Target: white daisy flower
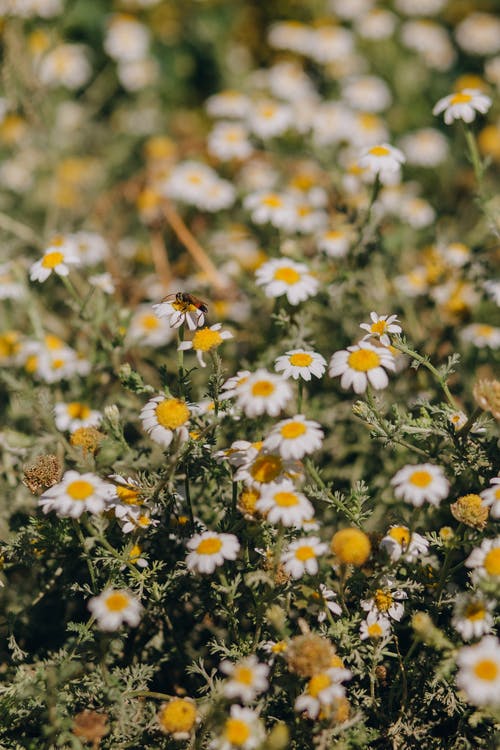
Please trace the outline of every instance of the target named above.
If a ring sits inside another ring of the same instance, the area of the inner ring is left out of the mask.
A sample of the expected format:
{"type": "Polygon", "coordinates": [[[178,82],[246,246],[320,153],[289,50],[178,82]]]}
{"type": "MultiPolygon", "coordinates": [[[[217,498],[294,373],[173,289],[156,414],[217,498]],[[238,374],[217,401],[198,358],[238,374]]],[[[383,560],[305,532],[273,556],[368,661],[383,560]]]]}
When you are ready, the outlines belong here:
{"type": "Polygon", "coordinates": [[[267,689],[269,685],[267,678],[269,673],[269,667],[265,664],[259,663],[255,655],[251,655],[235,663],[225,660],[221,662],[219,669],[230,678],[224,682],[223,689],[224,694],[228,699],[239,698],[242,702],[249,703],[254,701],[257,695],[267,689]]]}
{"type": "Polygon", "coordinates": [[[469,342],[479,348],[488,347],[492,349],[496,349],[500,347],[500,327],[496,327],[485,323],[472,323],[464,328],[461,332],[460,336],[464,341],[469,342]]]}
{"type": "Polygon", "coordinates": [[[253,133],[263,140],[281,135],[292,125],[293,120],[292,111],[288,105],[276,102],[270,99],[267,99],[251,104],[250,111],[247,118],[248,126],[253,133]]]}
{"type": "Polygon", "coordinates": [[[444,122],[449,125],[456,119],[461,119],[465,122],[470,123],[476,118],[476,111],[485,114],[491,106],[492,102],[491,98],[486,95],[479,90],[475,89],[463,89],[463,90],[449,95],[439,100],[434,107],[432,112],[435,116],[444,112],[444,122]]]}
{"type": "Polygon", "coordinates": [[[391,342],[390,338],[387,334],[394,333],[401,333],[402,329],[397,318],[397,315],[379,315],[373,311],[370,313],[371,323],[363,323],[359,326],[364,330],[368,331],[367,335],[363,337],[363,340],[372,337],[370,336],[377,337],[384,346],[390,346],[391,342]]]}
{"type": "Polygon", "coordinates": [[[98,627],[102,630],[111,632],[117,630],[122,624],[126,623],[132,627],[136,627],[140,621],[142,609],[140,602],[131,595],[128,591],[110,588],[106,590],[99,595],[90,599],[87,606],[93,616],[96,618],[98,627]]]}
{"type": "Polygon", "coordinates": [[[237,406],[242,409],[246,416],[250,418],[264,414],[272,416],[277,416],[291,399],[293,394],[292,389],[288,381],[281,377],[264,369],[259,369],[237,386],[236,390],[237,406]]]}
{"type": "Polygon", "coordinates": [[[401,559],[409,563],[414,563],[423,555],[427,554],[429,547],[428,541],[422,536],[415,532],[411,532],[406,526],[394,525],[389,528],[387,533],[382,539],[379,546],[387,553],[391,560],[395,562],[401,559]]]}
{"type": "Polygon", "coordinates": [[[89,283],[94,287],[96,287],[106,294],[113,294],[115,291],[115,286],[111,274],[107,272],[106,273],[91,275],[88,279],[89,283]]]}
{"type": "Polygon", "coordinates": [[[260,497],[257,501],[255,506],[258,511],[265,515],[267,521],[273,524],[281,524],[288,527],[296,527],[301,525],[303,521],[313,517],[314,509],[309,500],[301,493],[297,491],[290,480],[286,479],[278,483],[274,482],[260,486],[260,497]]]}
{"type": "Polygon", "coordinates": [[[458,652],[457,661],[459,668],[456,678],[457,685],[465,694],[467,701],[478,706],[500,706],[500,643],[498,639],[492,636],[486,636],[478,643],[472,646],[464,647],[458,652]]]}
{"type": "Polygon", "coordinates": [[[275,48],[293,51],[307,55],[312,43],[311,37],[312,33],[312,28],[302,22],[294,21],[280,21],[273,24],[270,29],[268,36],[268,40],[270,45],[275,48]]]}
{"type": "Polygon", "coordinates": [[[354,46],[354,37],[350,30],[340,25],[333,24],[331,25],[326,25],[311,29],[308,55],[314,60],[319,63],[327,64],[348,58],[352,53],[354,46]]]}
{"type": "Polygon", "coordinates": [[[216,750],[252,750],[261,746],[265,738],[265,732],[263,724],[257,712],[249,708],[236,705],[232,705],[230,709],[230,716],[224,723],[221,737],[212,742],[210,747],[216,750]]]}
{"type": "Polygon", "coordinates": [[[274,452],[278,452],[284,459],[300,459],[305,455],[313,453],[321,448],[322,442],[324,436],[321,426],[318,422],[311,420],[307,420],[304,415],[300,414],[288,419],[282,420],[276,424],[264,442],[264,448],[274,452]]]}
{"type": "Polygon", "coordinates": [[[289,459],[285,459],[277,453],[271,452],[263,447],[256,452],[250,449],[247,453],[247,461],[241,464],[234,477],[234,481],[241,481],[253,488],[257,488],[262,485],[280,481],[291,478],[296,479],[302,476],[302,465],[297,461],[289,459]]]}
{"type": "Polygon", "coordinates": [[[500,51],[500,20],[496,14],[480,12],[473,12],[466,16],[456,27],[455,34],[458,43],[462,49],[469,53],[484,56],[494,54],[500,51]]]}
{"type": "Polygon", "coordinates": [[[351,225],[328,230],[318,236],[318,246],[320,250],[324,252],[327,256],[335,258],[341,258],[346,256],[351,246],[355,236],[351,225]]]}
{"type": "Polygon", "coordinates": [[[367,600],[361,600],[361,606],[365,611],[372,612],[379,616],[384,616],[395,620],[399,622],[402,618],[404,614],[404,606],[403,601],[408,598],[406,592],[400,589],[392,589],[392,582],[388,579],[384,579],[381,583],[383,587],[377,589],[373,597],[367,600]]]}
{"type": "Polygon", "coordinates": [[[359,166],[363,169],[367,169],[374,178],[378,174],[382,183],[391,182],[393,175],[398,174],[402,164],[406,162],[406,157],[401,150],[386,143],[372,146],[363,152],[358,161],[359,166]]]}
{"type": "Polygon", "coordinates": [[[141,411],[140,416],[145,430],[153,440],[164,448],[168,448],[175,436],[183,442],[188,439],[188,430],[186,425],[190,416],[189,408],[184,400],[163,396],[156,396],[148,401],[141,411]]]}
{"type": "Polygon", "coordinates": [[[189,330],[196,330],[197,327],[203,327],[205,320],[206,307],[203,303],[203,308],[197,307],[193,302],[189,294],[179,292],[168,296],[173,298],[171,299],[167,298],[161,302],[153,305],[152,308],[155,314],[159,318],[167,318],[170,326],[173,328],[178,328],[187,323],[189,330]]]}
{"type": "Polygon", "coordinates": [[[134,311],[131,318],[127,332],[127,340],[129,344],[136,342],[141,345],[155,347],[160,347],[170,342],[173,337],[173,328],[164,316],[160,317],[152,312],[150,304],[144,304],[137,307],[134,311]]]}
{"type": "Polygon", "coordinates": [[[284,565],[285,571],[295,579],[301,578],[305,574],[312,575],[316,575],[318,571],[318,562],[317,558],[327,552],[328,545],[321,542],[318,537],[311,536],[298,539],[288,545],[288,546],[281,556],[281,561],[284,565]]]}
{"type": "Polygon", "coordinates": [[[349,347],[345,350],[341,350],[333,354],[329,366],[329,373],[331,377],[341,376],[341,388],[346,389],[352,386],[355,393],[359,394],[365,392],[369,384],[376,389],[382,389],[387,387],[389,380],[385,370],[395,371],[395,362],[392,354],[385,347],[376,347],[366,341],[362,340],[357,344],[349,347]]]}
{"type": "Polygon", "coordinates": [[[235,560],[240,549],[240,545],[236,536],[232,534],[220,533],[212,531],[206,531],[202,533],[194,535],[187,543],[187,548],[190,550],[186,558],[186,566],[190,572],[205,574],[210,574],[214,572],[215,568],[224,564],[225,560],[235,560]]]}
{"type": "Polygon", "coordinates": [[[206,109],[208,114],[212,117],[219,117],[240,119],[245,117],[249,111],[250,101],[247,96],[237,91],[228,89],[211,96],[206,101],[206,109]]]}
{"type": "Polygon", "coordinates": [[[483,504],[490,507],[490,516],[493,518],[500,518],[500,477],[497,477],[490,480],[490,487],[480,493],[479,494],[483,500],[483,504]]]}
{"type": "Polygon", "coordinates": [[[90,409],[89,405],[79,402],[72,402],[68,403],[57,403],[54,407],[55,423],[58,430],[72,432],[81,427],[97,427],[102,420],[102,415],[99,411],[90,409]]]}
{"type": "Polygon", "coordinates": [[[333,667],[311,677],[304,692],[296,700],[294,706],[295,710],[300,713],[305,711],[311,719],[316,719],[318,716],[322,707],[328,707],[335,703],[335,701],[345,696],[345,689],[341,683],[352,678],[352,674],[349,670],[339,667],[333,667]]]}
{"type": "Polygon", "coordinates": [[[484,539],[479,547],[474,549],[465,562],[466,567],[472,568],[477,579],[487,577],[494,579],[500,579],[500,535],[495,538],[484,539]]]}
{"type": "Polygon", "coordinates": [[[368,614],[366,619],[361,623],[360,630],[360,639],[363,640],[369,639],[376,640],[387,637],[391,631],[391,624],[389,619],[373,609],[368,614]]]}
{"type": "Polygon", "coordinates": [[[63,86],[74,91],[84,85],[91,76],[92,70],[87,54],[87,48],[82,44],[60,44],[43,56],[38,66],[38,72],[41,82],[51,87],[63,86]]]}
{"type": "Polygon", "coordinates": [[[101,513],[109,507],[109,502],[112,491],[111,485],[92,473],[81,474],[76,471],[70,470],[63,475],[61,482],[47,489],[37,501],[45,514],[54,510],[58,516],[76,518],[86,511],[93,514],[101,513]]]}
{"type": "Polygon", "coordinates": [[[497,306],[500,306],[500,281],[497,281],[488,279],[483,282],[483,287],[487,293],[490,298],[495,302],[497,306]]]}
{"type": "Polygon", "coordinates": [[[493,612],[495,608],[495,602],[492,600],[487,600],[481,592],[471,593],[459,593],[455,599],[453,615],[451,622],[453,626],[465,641],[480,637],[492,631],[494,623],[494,619],[493,612]]]}
{"type": "Polygon", "coordinates": [[[306,265],[286,258],[271,259],[259,267],[256,272],[256,284],[263,287],[267,297],[275,298],[286,294],[289,303],[294,306],[315,295],[318,290],[319,282],[310,272],[306,265]]]}
{"type": "Polygon", "coordinates": [[[108,55],[114,59],[121,62],[126,61],[136,61],[147,57],[150,39],[150,34],[149,29],[132,15],[121,13],[116,13],[111,16],[104,41],[104,48],[108,55]]]}
{"type": "Polygon", "coordinates": [[[138,481],[131,477],[123,477],[117,474],[112,474],[107,477],[113,482],[109,503],[109,508],[114,510],[116,517],[120,519],[127,517],[132,511],[139,514],[145,512],[139,507],[145,504],[141,496],[141,486],[138,481]]]}
{"type": "Polygon", "coordinates": [[[12,299],[15,300],[24,297],[26,292],[24,286],[15,279],[13,271],[13,264],[10,263],[0,264],[0,300],[12,299]]]}
{"type": "Polygon", "coordinates": [[[247,159],[253,152],[253,148],[248,138],[248,132],[244,126],[237,122],[218,122],[212,130],[207,139],[207,148],[210,154],[222,160],[236,159],[241,160],[247,159]]]}
{"type": "Polygon", "coordinates": [[[236,375],[233,376],[226,380],[221,387],[221,391],[223,391],[220,396],[226,399],[234,398],[237,394],[238,387],[242,385],[248,378],[252,373],[248,370],[239,370],[236,375]]]}
{"type": "Polygon", "coordinates": [[[292,378],[296,380],[300,378],[307,381],[311,380],[312,375],[321,379],[326,369],[326,361],[323,356],[316,352],[303,349],[294,349],[286,352],[286,354],[278,357],[275,361],[275,370],[283,374],[285,378],[292,378]]]}
{"type": "MultiPolygon", "coordinates": [[[[143,510],[139,507],[131,506],[124,515],[117,515],[121,527],[122,533],[127,534],[137,532],[144,532],[149,528],[158,526],[160,522],[158,519],[153,519],[149,512],[143,510]]],[[[115,505],[115,514],[117,509],[115,505]]]]}
{"type": "Polygon", "coordinates": [[[77,254],[81,264],[85,266],[92,266],[102,262],[109,256],[109,248],[108,244],[102,235],[93,232],[83,231],[69,235],[75,244],[77,254]]]}
{"type": "Polygon", "coordinates": [[[342,82],[342,96],[349,106],[363,112],[380,112],[387,109],[392,104],[392,96],[390,90],[385,81],[376,76],[365,75],[363,76],[354,76],[342,82]]]}
{"type": "Polygon", "coordinates": [[[396,497],[419,507],[426,501],[437,507],[443,499],[447,498],[449,491],[449,483],[442,468],[428,463],[416,465],[407,465],[400,469],[390,481],[394,488],[394,493],[396,497]]]}
{"type": "Polygon", "coordinates": [[[196,351],[198,361],[201,367],[207,367],[202,355],[217,348],[224,341],[233,338],[233,334],[226,330],[221,330],[222,324],[218,323],[211,326],[198,329],[194,335],[192,341],[182,341],[178,347],[178,351],[184,351],[192,349],[196,351]]]}
{"type": "Polygon", "coordinates": [[[449,151],[448,142],[445,136],[437,130],[433,128],[424,128],[417,131],[404,135],[400,141],[400,145],[407,158],[409,164],[421,167],[435,167],[442,163],[447,157],[449,151]]]}
{"type": "Polygon", "coordinates": [[[253,461],[259,453],[263,445],[262,441],[253,443],[243,440],[238,440],[233,442],[229,448],[224,450],[218,451],[214,454],[216,459],[219,461],[227,460],[232,466],[239,467],[243,465],[247,465],[253,461]]]}
{"type": "Polygon", "coordinates": [[[342,616],[342,608],[336,600],[338,595],[333,590],[328,588],[324,583],[319,583],[319,593],[314,592],[313,596],[318,598],[320,603],[324,607],[319,613],[317,617],[318,622],[320,623],[326,620],[327,616],[326,609],[330,611],[333,615],[342,616]]]}
{"type": "Polygon", "coordinates": [[[52,239],[49,245],[45,250],[42,258],[35,262],[30,268],[30,280],[35,281],[43,282],[53,273],[62,276],[68,276],[71,266],[78,265],[80,261],[74,242],[70,237],[57,236],[52,239]]]}
{"type": "Polygon", "coordinates": [[[246,196],[243,202],[244,208],[250,212],[252,221],[253,222],[260,225],[269,223],[278,228],[282,228],[288,224],[293,213],[292,198],[287,194],[265,189],[251,193],[246,196]]]}

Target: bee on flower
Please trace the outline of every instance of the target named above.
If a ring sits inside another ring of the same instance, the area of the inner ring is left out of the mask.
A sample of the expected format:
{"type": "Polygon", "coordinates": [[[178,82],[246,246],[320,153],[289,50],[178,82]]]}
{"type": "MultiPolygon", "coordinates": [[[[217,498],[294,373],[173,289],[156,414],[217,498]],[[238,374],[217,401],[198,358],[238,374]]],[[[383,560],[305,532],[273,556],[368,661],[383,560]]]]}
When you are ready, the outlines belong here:
{"type": "Polygon", "coordinates": [[[219,669],[228,677],[223,686],[224,695],[229,699],[239,698],[243,703],[250,703],[255,700],[258,694],[266,691],[269,685],[268,680],[269,668],[266,664],[260,663],[255,655],[251,655],[235,663],[225,660],[221,662],[219,669]]]}
{"type": "Polygon", "coordinates": [[[422,536],[415,532],[411,532],[406,526],[394,525],[389,528],[387,533],[382,539],[379,546],[386,552],[391,560],[395,562],[401,559],[409,563],[414,563],[421,557],[428,553],[429,545],[428,541],[422,536]]]}
{"type": "Polygon", "coordinates": [[[152,306],[155,315],[161,319],[166,317],[171,328],[179,328],[185,323],[191,331],[196,330],[197,327],[203,327],[205,321],[206,305],[189,294],[180,292],[174,294],[168,295],[159,303],[152,306]]]}
{"type": "Polygon", "coordinates": [[[101,593],[99,596],[93,597],[88,601],[88,607],[91,613],[96,619],[99,629],[110,632],[118,630],[124,622],[131,627],[135,627],[139,624],[141,617],[142,607],[139,601],[126,590],[109,588],[101,593]]]}

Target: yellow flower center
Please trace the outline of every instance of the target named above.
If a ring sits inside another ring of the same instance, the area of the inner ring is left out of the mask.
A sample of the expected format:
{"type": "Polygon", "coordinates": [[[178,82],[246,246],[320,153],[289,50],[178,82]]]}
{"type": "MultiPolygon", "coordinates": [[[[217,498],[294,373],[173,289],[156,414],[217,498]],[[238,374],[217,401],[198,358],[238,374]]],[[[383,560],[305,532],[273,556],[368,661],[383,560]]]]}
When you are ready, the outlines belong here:
{"type": "Polygon", "coordinates": [[[497,678],[499,670],[497,663],[490,659],[484,659],[479,661],[478,661],[474,667],[474,672],[475,676],[482,680],[492,682],[497,678]]]}
{"type": "Polygon", "coordinates": [[[73,419],[86,419],[90,414],[90,409],[87,405],[77,402],[72,402],[67,405],[67,411],[69,416],[73,419]]]}
{"type": "Polygon", "coordinates": [[[500,500],[500,486],[494,491],[493,495],[495,499],[496,500],[500,500]]]}
{"type": "Polygon", "coordinates": [[[174,698],[168,703],[164,705],[158,717],[160,725],[165,732],[172,733],[189,732],[192,728],[196,719],[196,707],[191,701],[180,698],[174,698]]]}
{"type": "Polygon", "coordinates": [[[301,278],[300,274],[293,268],[287,267],[282,267],[277,269],[274,274],[274,279],[285,283],[289,285],[295,284],[299,282],[301,278]]]}
{"type": "Polygon", "coordinates": [[[199,543],[196,549],[196,552],[201,555],[212,555],[217,553],[221,550],[222,546],[222,542],[219,538],[215,537],[209,537],[211,538],[204,539],[199,543]]]}
{"type": "Polygon", "coordinates": [[[387,326],[387,322],[384,320],[380,320],[372,324],[370,329],[372,333],[377,334],[383,334],[385,331],[387,326]]]}
{"type": "Polygon", "coordinates": [[[388,148],[383,146],[374,146],[368,151],[371,155],[383,157],[383,156],[387,156],[391,153],[390,152],[388,148]]]}
{"type": "Polygon", "coordinates": [[[272,645],[271,649],[272,653],[282,653],[286,651],[287,649],[287,645],[285,641],[279,641],[272,645]]]}
{"type": "Polygon", "coordinates": [[[236,681],[242,683],[246,685],[251,685],[254,679],[254,674],[251,668],[244,666],[240,666],[235,669],[233,676],[236,681]]]}
{"type": "Polygon", "coordinates": [[[341,231],[337,230],[330,230],[325,234],[325,238],[331,240],[335,240],[339,239],[343,237],[343,233],[341,231]]]}
{"type": "Polygon", "coordinates": [[[296,550],[295,555],[296,559],[304,563],[307,559],[315,558],[315,554],[314,550],[311,546],[305,545],[300,547],[296,550]]]}
{"type": "Polygon", "coordinates": [[[497,547],[490,550],[486,555],[484,561],[484,567],[486,572],[490,575],[500,576],[500,547],[497,547]]]}
{"type": "Polygon", "coordinates": [[[393,603],[393,598],[390,592],[382,589],[378,589],[375,594],[374,599],[376,606],[379,611],[384,612],[388,611],[393,603]]]}
{"type": "Polygon", "coordinates": [[[51,365],[53,370],[57,370],[62,368],[65,364],[65,360],[61,358],[57,358],[57,359],[52,360],[51,365]]]}
{"type": "Polygon", "coordinates": [[[140,546],[136,544],[132,546],[132,547],[129,554],[129,561],[134,564],[138,561],[141,555],[142,551],[140,546]]]}
{"type": "Polygon", "coordinates": [[[64,236],[60,235],[55,235],[52,239],[50,243],[52,246],[57,247],[62,247],[65,241],[64,236]]]}
{"type": "Polygon", "coordinates": [[[261,483],[268,483],[273,481],[282,473],[283,465],[280,456],[268,455],[264,455],[256,458],[249,471],[255,481],[261,483]]]}
{"type": "Polygon", "coordinates": [[[160,323],[159,319],[154,315],[150,314],[146,314],[141,318],[140,322],[144,330],[150,331],[155,330],[159,327],[160,323]]]}
{"type": "Polygon", "coordinates": [[[467,94],[460,92],[452,96],[450,103],[452,105],[467,103],[471,101],[473,97],[469,94],[467,94]]]}
{"type": "Polygon", "coordinates": [[[108,610],[112,612],[118,612],[122,611],[126,608],[129,603],[129,599],[127,595],[121,592],[114,592],[105,599],[105,605],[108,610]]]}
{"type": "Polygon", "coordinates": [[[44,339],[45,345],[49,350],[53,351],[62,348],[64,345],[63,341],[58,337],[51,334],[47,334],[44,339]]]}
{"type": "Polygon", "coordinates": [[[12,356],[17,353],[20,347],[18,340],[19,337],[17,333],[13,331],[10,331],[0,336],[0,357],[8,357],[12,356]]]}
{"type": "Polygon", "coordinates": [[[212,330],[209,328],[203,328],[196,332],[193,338],[193,348],[198,351],[208,351],[216,347],[221,344],[223,340],[219,332],[212,330]]]}
{"type": "Polygon", "coordinates": [[[474,621],[478,621],[483,620],[486,614],[486,610],[484,606],[481,602],[475,601],[471,601],[467,606],[465,610],[465,617],[469,620],[474,621]]]}
{"type": "Polygon", "coordinates": [[[283,438],[288,439],[295,439],[306,433],[307,430],[306,425],[302,422],[297,421],[295,422],[289,422],[281,427],[280,432],[283,438]]]}
{"type": "Polygon", "coordinates": [[[342,563],[360,566],[364,564],[368,558],[371,552],[371,546],[369,538],[364,532],[357,528],[353,527],[341,529],[333,537],[331,543],[332,552],[339,558],[342,563]]]}
{"type": "Polygon", "coordinates": [[[491,335],[493,331],[493,327],[487,324],[481,324],[477,326],[477,334],[481,336],[487,337],[491,336],[491,335]]]}
{"type": "Polygon", "coordinates": [[[282,206],[283,202],[280,196],[276,194],[269,194],[264,197],[262,202],[263,204],[272,208],[277,208],[282,206]]]}
{"type": "Polygon", "coordinates": [[[59,265],[64,260],[64,256],[62,252],[58,251],[52,251],[45,254],[43,258],[41,263],[42,267],[49,269],[53,269],[59,265]]]}
{"type": "Polygon", "coordinates": [[[378,127],[380,122],[379,118],[375,115],[370,113],[362,113],[359,118],[359,122],[362,128],[366,130],[372,130],[378,127]]]}
{"type": "Polygon", "coordinates": [[[375,623],[370,624],[367,629],[369,637],[372,638],[380,638],[382,635],[382,629],[379,623],[375,621],[375,623]]]}
{"type": "Polygon", "coordinates": [[[140,504],[138,499],[139,491],[138,489],[134,489],[129,486],[116,486],[116,493],[120,501],[125,504],[129,505],[140,504]]]}
{"type": "Polygon", "coordinates": [[[239,719],[231,718],[226,721],[224,734],[227,741],[233,746],[240,747],[249,739],[251,732],[247,723],[239,719]]]}
{"type": "Polygon", "coordinates": [[[327,674],[323,673],[319,673],[311,678],[309,681],[307,690],[310,696],[317,698],[318,694],[322,691],[330,686],[331,682],[330,678],[327,674]]]}
{"type": "Polygon", "coordinates": [[[275,385],[270,381],[264,380],[260,380],[255,383],[252,387],[252,395],[256,397],[269,397],[275,390],[275,385]]]}
{"type": "Polygon", "coordinates": [[[93,486],[90,482],[83,480],[77,480],[72,482],[68,485],[66,489],[66,493],[70,496],[72,500],[79,501],[83,501],[93,494],[94,490],[93,486]]]}
{"type": "Polygon", "coordinates": [[[299,504],[299,500],[296,494],[291,492],[279,492],[274,495],[274,500],[276,505],[280,507],[291,507],[295,506],[299,504]]]}
{"type": "Polygon", "coordinates": [[[403,526],[397,526],[389,530],[388,535],[394,539],[402,547],[407,547],[410,541],[411,536],[410,532],[408,528],[403,526]]]}
{"type": "Polygon", "coordinates": [[[166,399],[158,404],[155,409],[156,416],[159,424],[166,429],[173,430],[182,426],[189,418],[189,411],[185,402],[174,398],[170,399],[166,399]]]}
{"type": "Polygon", "coordinates": [[[379,366],[380,362],[380,356],[374,351],[367,349],[359,349],[349,354],[348,359],[348,363],[350,368],[357,371],[366,372],[379,366]]]}
{"type": "Polygon", "coordinates": [[[313,361],[313,357],[309,354],[305,353],[295,353],[289,356],[289,361],[292,366],[303,367],[307,367],[311,365],[313,361]]]}
{"type": "Polygon", "coordinates": [[[31,354],[26,360],[24,364],[24,367],[27,373],[33,373],[36,371],[38,364],[38,359],[37,355],[31,354]]]}
{"type": "Polygon", "coordinates": [[[432,481],[432,475],[428,471],[422,470],[418,470],[413,472],[409,478],[409,482],[415,486],[420,488],[424,488],[428,486],[432,481]]]}

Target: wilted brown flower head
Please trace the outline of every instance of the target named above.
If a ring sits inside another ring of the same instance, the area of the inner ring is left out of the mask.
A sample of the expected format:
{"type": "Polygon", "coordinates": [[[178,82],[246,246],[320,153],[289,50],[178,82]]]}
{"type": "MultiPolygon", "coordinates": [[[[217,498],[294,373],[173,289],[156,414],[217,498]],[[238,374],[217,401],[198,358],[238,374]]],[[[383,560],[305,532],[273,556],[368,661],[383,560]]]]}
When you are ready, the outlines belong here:
{"type": "Polygon", "coordinates": [[[70,435],[70,442],[73,446],[82,448],[82,452],[95,454],[99,449],[101,443],[106,437],[106,435],[93,427],[79,427],[70,435]]]}
{"type": "Polygon", "coordinates": [[[482,498],[476,494],[468,494],[457,499],[456,502],[450,505],[451,512],[455,519],[471,527],[478,529],[484,529],[488,520],[489,508],[482,504],[482,498]]]}
{"type": "Polygon", "coordinates": [[[493,379],[491,380],[483,379],[476,382],[473,388],[473,396],[477,403],[483,410],[491,412],[491,413],[495,419],[500,419],[500,381],[493,379]]]}
{"type": "Polygon", "coordinates": [[[50,454],[38,456],[33,463],[24,467],[23,482],[33,494],[40,494],[60,481],[62,474],[62,466],[56,455],[50,454]]]}
{"type": "Polygon", "coordinates": [[[331,667],[336,655],[335,649],[332,643],[327,639],[315,633],[310,632],[296,637],[292,639],[286,652],[286,657],[290,671],[305,677],[310,677],[331,667]]]}
{"type": "Polygon", "coordinates": [[[107,722],[108,718],[107,714],[95,712],[91,710],[86,709],[74,716],[73,732],[76,736],[81,738],[88,742],[92,742],[94,750],[99,747],[101,739],[109,733],[109,727],[107,722]]]}

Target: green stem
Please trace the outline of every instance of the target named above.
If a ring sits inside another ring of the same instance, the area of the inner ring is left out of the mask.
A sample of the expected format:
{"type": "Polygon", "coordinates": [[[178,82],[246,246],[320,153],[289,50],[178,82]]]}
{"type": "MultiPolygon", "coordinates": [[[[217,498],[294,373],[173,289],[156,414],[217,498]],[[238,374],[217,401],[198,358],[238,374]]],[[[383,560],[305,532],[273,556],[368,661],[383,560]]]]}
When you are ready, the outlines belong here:
{"type": "Polygon", "coordinates": [[[75,302],[77,303],[79,308],[82,304],[81,296],[76,289],[73,283],[68,276],[60,276],[61,279],[66,289],[75,302]]]}
{"type": "Polygon", "coordinates": [[[124,559],[124,556],[119,553],[108,541],[105,537],[101,534],[88,522],[86,526],[89,532],[97,541],[104,548],[116,559],[126,566],[132,574],[134,578],[142,583],[143,581],[143,577],[132,563],[128,560],[124,559]]]}
{"type": "Polygon", "coordinates": [[[89,573],[94,593],[97,591],[95,570],[92,561],[89,556],[85,548],[85,538],[81,529],[79,523],[77,519],[73,519],[73,527],[75,531],[77,537],[82,547],[82,549],[85,555],[85,558],[89,573]]]}
{"type": "Polygon", "coordinates": [[[358,525],[355,514],[352,513],[349,508],[337,499],[333,495],[319,474],[316,468],[310,459],[306,458],[304,462],[306,468],[309,475],[316,483],[328,496],[331,500],[335,502],[336,507],[348,518],[357,525],[358,525]]]}
{"type": "Polygon", "coordinates": [[[301,414],[302,413],[303,391],[304,384],[302,379],[300,378],[299,377],[298,384],[297,409],[297,414],[301,414]]]}
{"type": "Polygon", "coordinates": [[[189,477],[187,473],[186,474],[184,482],[186,503],[188,511],[189,519],[190,523],[191,533],[194,533],[194,517],[192,505],[190,492],[189,477]]]}
{"type": "Polygon", "coordinates": [[[393,340],[392,345],[398,350],[406,354],[423,366],[433,375],[441,387],[450,406],[455,410],[459,410],[459,406],[452,395],[444,378],[440,374],[438,370],[424,357],[404,344],[402,341],[393,340]]]}
{"type": "MultiPolygon", "coordinates": [[[[178,348],[177,355],[178,365],[178,369],[179,391],[181,396],[185,395],[184,394],[184,350],[178,348]]],[[[177,340],[178,346],[184,341],[184,337],[185,327],[183,323],[177,330],[177,340]]]]}
{"type": "Polygon", "coordinates": [[[171,700],[173,696],[159,692],[142,690],[138,690],[132,692],[128,694],[128,697],[146,697],[153,698],[161,700],[171,700]]]}
{"type": "Polygon", "coordinates": [[[440,605],[442,593],[445,585],[448,573],[450,571],[452,559],[452,555],[456,548],[456,542],[460,542],[462,532],[464,528],[464,524],[460,522],[455,536],[454,543],[447,551],[436,590],[435,597],[438,606],[440,605]]]}

